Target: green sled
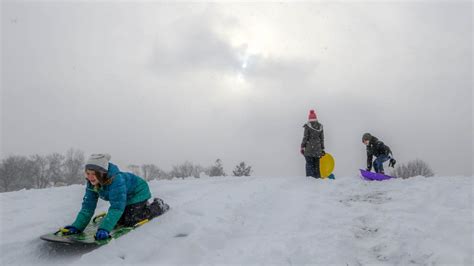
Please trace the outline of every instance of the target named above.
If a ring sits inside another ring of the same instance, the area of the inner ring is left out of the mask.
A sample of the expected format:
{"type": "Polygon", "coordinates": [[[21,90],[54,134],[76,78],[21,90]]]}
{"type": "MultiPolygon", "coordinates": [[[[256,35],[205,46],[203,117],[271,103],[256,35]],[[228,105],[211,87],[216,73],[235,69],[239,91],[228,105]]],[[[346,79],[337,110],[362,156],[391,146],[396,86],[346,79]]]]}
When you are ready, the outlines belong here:
{"type": "Polygon", "coordinates": [[[61,229],[54,233],[51,233],[40,236],[40,239],[47,241],[52,242],[70,245],[93,245],[100,246],[109,243],[112,239],[116,239],[124,235],[138,227],[148,222],[148,219],[142,221],[136,224],[132,227],[128,227],[118,226],[113,229],[110,233],[110,237],[105,240],[96,240],[95,235],[101,220],[107,213],[101,213],[93,218],[92,222],[85,228],[83,232],[79,234],[69,235],[63,235],[62,231],[61,229]]]}

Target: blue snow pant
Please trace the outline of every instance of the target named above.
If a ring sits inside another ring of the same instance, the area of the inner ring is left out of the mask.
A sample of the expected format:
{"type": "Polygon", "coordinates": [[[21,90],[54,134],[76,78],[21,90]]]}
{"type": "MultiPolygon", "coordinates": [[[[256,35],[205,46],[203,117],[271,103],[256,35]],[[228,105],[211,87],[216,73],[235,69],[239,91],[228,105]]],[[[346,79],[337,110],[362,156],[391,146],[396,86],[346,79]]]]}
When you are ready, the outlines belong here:
{"type": "Polygon", "coordinates": [[[390,158],[390,156],[386,155],[381,155],[375,159],[374,164],[374,169],[376,173],[384,173],[383,163],[389,160],[390,158]]]}
{"type": "Polygon", "coordinates": [[[306,176],[314,177],[315,178],[320,178],[320,171],[319,158],[310,156],[305,156],[306,162],[306,176]]]}

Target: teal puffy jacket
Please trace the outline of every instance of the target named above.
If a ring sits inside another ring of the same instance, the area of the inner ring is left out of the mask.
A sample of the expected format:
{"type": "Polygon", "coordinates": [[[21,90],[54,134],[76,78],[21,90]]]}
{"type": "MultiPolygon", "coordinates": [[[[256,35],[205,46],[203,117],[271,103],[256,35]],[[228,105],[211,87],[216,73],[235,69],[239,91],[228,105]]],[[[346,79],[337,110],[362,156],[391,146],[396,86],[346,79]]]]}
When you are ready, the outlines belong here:
{"type": "Polygon", "coordinates": [[[98,198],[105,200],[110,202],[110,206],[106,215],[99,226],[99,228],[104,229],[110,232],[115,226],[122,215],[126,206],[132,204],[145,201],[151,198],[151,194],[147,182],[141,178],[131,173],[121,172],[116,165],[109,163],[108,170],[108,177],[113,179],[111,184],[102,186],[97,191],[89,181],[87,181],[85,194],[83,200],[81,209],[75,221],[72,225],[81,231],[85,229],[94,214],[97,204],[98,198]]]}

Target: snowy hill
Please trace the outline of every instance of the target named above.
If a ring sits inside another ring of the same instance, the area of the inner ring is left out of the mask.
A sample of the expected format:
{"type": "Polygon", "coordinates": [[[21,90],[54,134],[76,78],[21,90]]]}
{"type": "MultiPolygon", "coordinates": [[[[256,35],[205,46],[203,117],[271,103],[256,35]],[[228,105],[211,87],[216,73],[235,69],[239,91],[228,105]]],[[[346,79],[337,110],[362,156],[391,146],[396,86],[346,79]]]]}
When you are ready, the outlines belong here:
{"type": "MultiPolygon", "coordinates": [[[[438,177],[428,178],[418,177],[405,180],[392,180],[380,182],[365,182],[356,177],[347,177],[334,180],[319,180],[303,177],[245,178],[227,177],[161,181],[154,181],[149,184],[153,195],[163,198],[172,208],[170,212],[129,234],[97,249],[60,246],[40,240],[39,236],[72,222],[80,207],[84,186],[75,186],[4,193],[0,194],[1,210],[1,265],[52,264],[80,265],[85,264],[194,264],[208,265],[227,264],[330,264],[353,265],[378,264],[397,265],[420,264],[436,265],[473,264],[472,177],[438,177]]],[[[106,210],[109,204],[101,202],[98,209],[106,210]]]]}

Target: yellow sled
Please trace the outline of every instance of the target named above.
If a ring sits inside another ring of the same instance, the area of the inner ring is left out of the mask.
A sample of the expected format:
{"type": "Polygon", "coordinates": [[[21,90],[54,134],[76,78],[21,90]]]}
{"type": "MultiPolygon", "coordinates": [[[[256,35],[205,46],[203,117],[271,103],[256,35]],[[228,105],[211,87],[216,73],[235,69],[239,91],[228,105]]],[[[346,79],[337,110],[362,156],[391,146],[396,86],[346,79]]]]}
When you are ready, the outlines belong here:
{"type": "Polygon", "coordinates": [[[333,171],[335,167],[335,161],[332,155],[326,152],[324,156],[320,158],[320,172],[321,178],[326,178],[330,176],[333,171]]]}

